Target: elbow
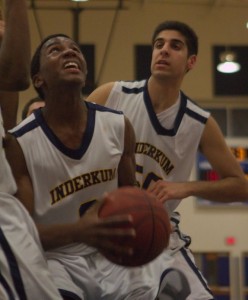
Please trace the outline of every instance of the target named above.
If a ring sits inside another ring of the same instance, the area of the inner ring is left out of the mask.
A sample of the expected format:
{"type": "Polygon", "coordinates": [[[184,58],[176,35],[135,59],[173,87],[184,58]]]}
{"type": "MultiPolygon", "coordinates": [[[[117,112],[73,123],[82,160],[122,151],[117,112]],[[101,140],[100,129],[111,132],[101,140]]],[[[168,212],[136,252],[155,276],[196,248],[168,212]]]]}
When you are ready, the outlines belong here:
{"type": "Polygon", "coordinates": [[[16,77],[13,81],[13,79],[10,81],[1,81],[0,84],[0,89],[4,91],[10,92],[14,92],[23,91],[29,88],[30,84],[30,78],[27,76],[23,76],[25,75],[18,77],[16,77]]]}
{"type": "Polygon", "coordinates": [[[20,77],[19,80],[16,80],[14,88],[15,88],[15,91],[23,91],[29,88],[30,84],[30,79],[27,75],[26,78],[24,75],[21,79],[20,77]]]}

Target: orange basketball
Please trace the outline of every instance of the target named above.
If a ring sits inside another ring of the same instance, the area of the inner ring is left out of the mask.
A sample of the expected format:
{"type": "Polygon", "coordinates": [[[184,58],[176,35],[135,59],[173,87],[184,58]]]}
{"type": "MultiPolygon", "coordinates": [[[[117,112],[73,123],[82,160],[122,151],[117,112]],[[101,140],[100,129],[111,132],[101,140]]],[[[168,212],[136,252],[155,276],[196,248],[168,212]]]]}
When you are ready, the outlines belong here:
{"type": "Polygon", "coordinates": [[[136,235],[129,245],[132,246],[134,252],[132,256],[128,256],[122,257],[121,261],[113,255],[107,253],[103,253],[104,256],[114,263],[131,267],[140,266],[150,262],[154,259],[168,246],[171,229],[170,221],[167,213],[163,205],[150,194],[144,190],[134,187],[121,187],[107,194],[105,203],[103,205],[98,215],[103,218],[119,214],[132,214],[134,227],[136,231],[136,235]]]}

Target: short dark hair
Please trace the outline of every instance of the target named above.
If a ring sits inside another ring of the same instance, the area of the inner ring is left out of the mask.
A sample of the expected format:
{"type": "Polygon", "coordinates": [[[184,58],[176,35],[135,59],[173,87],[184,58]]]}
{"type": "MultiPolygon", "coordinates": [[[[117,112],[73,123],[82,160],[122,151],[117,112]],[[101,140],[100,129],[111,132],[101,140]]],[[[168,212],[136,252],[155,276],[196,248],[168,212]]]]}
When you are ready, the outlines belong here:
{"type": "MultiPolygon", "coordinates": [[[[31,63],[31,67],[30,71],[32,81],[33,79],[33,77],[39,72],[40,68],[40,56],[41,50],[44,44],[49,40],[56,37],[61,37],[70,38],[70,37],[66,35],[61,33],[56,33],[58,34],[54,34],[50,35],[43,39],[37,48],[32,58],[31,63]]],[[[34,87],[38,94],[41,99],[44,99],[44,94],[41,88],[34,87]]]]}
{"type": "Polygon", "coordinates": [[[170,20],[159,24],[155,29],[152,38],[152,45],[154,45],[155,40],[157,36],[161,31],[166,30],[175,30],[179,32],[185,37],[188,50],[188,55],[197,55],[198,53],[198,37],[193,29],[188,25],[184,23],[179,21],[170,20]]]}
{"type": "Polygon", "coordinates": [[[22,120],[24,120],[27,116],[29,108],[33,103],[39,102],[43,102],[44,100],[39,97],[37,97],[30,99],[24,106],[22,112],[22,120]]]}

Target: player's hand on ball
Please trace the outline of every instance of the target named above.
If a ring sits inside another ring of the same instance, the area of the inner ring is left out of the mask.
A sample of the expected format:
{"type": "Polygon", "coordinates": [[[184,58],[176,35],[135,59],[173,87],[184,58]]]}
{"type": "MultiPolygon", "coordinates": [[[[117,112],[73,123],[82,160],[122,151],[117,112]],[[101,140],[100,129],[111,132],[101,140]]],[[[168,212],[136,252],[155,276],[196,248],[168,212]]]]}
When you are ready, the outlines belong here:
{"type": "MultiPolygon", "coordinates": [[[[135,237],[132,239],[127,239],[116,236],[113,241],[118,245],[124,248],[128,246],[132,249],[133,254],[128,256],[123,254],[121,257],[112,251],[101,251],[105,257],[114,263],[130,267],[140,266],[150,262],[158,256],[168,245],[171,229],[169,217],[163,205],[151,194],[139,188],[128,186],[117,189],[109,193],[105,197],[106,200],[100,208],[99,213],[100,217],[106,220],[110,217],[117,217],[121,215],[130,214],[133,218],[132,224],[135,229],[135,237]]],[[[123,226],[123,230],[129,224],[120,224],[116,226],[123,226]]]]}
{"type": "Polygon", "coordinates": [[[132,248],[127,244],[130,244],[129,241],[135,238],[135,230],[133,226],[132,216],[128,213],[122,214],[117,215],[106,218],[99,218],[99,211],[104,204],[104,203],[107,200],[103,199],[97,202],[89,208],[86,212],[80,219],[77,224],[77,241],[82,242],[96,248],[100,251],[112,253],[121,258],[124,255],[132,255],[132,248]],[[116,240],[123,241],[120,243],[116,243],[116,240]]]}

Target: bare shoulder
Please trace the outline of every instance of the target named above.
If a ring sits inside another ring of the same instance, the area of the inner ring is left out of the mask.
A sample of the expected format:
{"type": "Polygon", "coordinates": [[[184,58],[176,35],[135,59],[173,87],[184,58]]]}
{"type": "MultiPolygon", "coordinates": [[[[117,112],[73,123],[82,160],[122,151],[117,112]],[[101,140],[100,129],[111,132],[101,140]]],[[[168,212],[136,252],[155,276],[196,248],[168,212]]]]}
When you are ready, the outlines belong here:
{"type": "Polygon", "coordinates": [[[211,116],[210,116],[207,122],[204,130],[203,133],[200,144],[200,148],[213,147],[214,145],[218,146],[226,144],[225,142],[225,138],[218,124],[215,119],[211,116]]]}
{"type": "Polygon", "coordinates": [[[105,105],[106,102],[115,83],[116,82],[109,82],[102,85],[97,88],[87,97],[87,101],[93,102],[101,105],[105,105]]]}

